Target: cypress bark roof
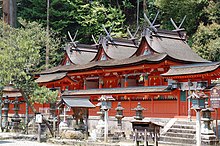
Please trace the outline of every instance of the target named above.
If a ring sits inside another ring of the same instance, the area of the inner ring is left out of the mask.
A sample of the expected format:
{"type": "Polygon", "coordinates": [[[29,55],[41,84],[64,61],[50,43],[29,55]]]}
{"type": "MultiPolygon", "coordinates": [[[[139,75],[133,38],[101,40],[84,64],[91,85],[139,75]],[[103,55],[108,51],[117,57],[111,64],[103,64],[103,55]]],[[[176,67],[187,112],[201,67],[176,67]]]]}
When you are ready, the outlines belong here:
{"type": "Polygon", "coordinates": [[[172,91],[168,89],[168,86],[146,86],[144,87],[134,87],[118,88],[109,88],[95,89],[79,90],[71,90],[64,94],[67,96],[74,96],[91,95],[102,95],[117,94],[121,94],[138,93],[152,93],[164,92],[168,92],[172,91]]]}
{"type": "Polygon", "coordinates": [[[178,60],[197,63],[202,62],[210,62],[202,58],[192,50],[183,37],[182,38],[178,32],[159,30],[156,34],[152,33],[152,35],[146,35],[145,37],[151,49],[158,53],[164,53],[168,54],[171,58],[178,60]]]}
{"type": "Polygon", "coordinates": [[[109,42],[103,41],[102,46],[104,50],[107,55],[108,56],[112,59],[118,60],[125,59],[130,57],[137,51],[138,47],[136,44],[137,43],[130,40],[122,39],[114,39],[114,41],[113,42],[107,41],[109,42]]]}
{"type": "Polygon", "coordinates": [[[210,72],[215,70],[219,68],[220,67],[220,63],[218,62],[213,62],[215,63],[211,62],[213,63],[205,63],[195,64],[187,65],[175,66],[171,66],[167,73],[162,74],[162,76],[166,77],[173,76],[190,75],[210,72]]]}
{"type": "Polygon", "coordinates": [[[67,45],[65,49],[68,56],[70,60],[73,64],[86,64],[90,62],[96,55],[98,51],[98,50],[97,46],[88,45],[82,44],[77,44],[77,47],[76,48],[69,44],[70,45],[67,45]]]}
{"type": "Polygon", "coordinates": [[[74,65],[70,65],[58,66],[42,72],[40,73],[43,74],[58,72],[75,71],[88,70],[100,68],[115,67],[119,67],[135,65],[146,63],[146,64],[151,63],[158,63],[164,60],[165,58],[173,61],[187,63],[205,63],[210,62],[202,58],[194,52],[193,52],[180,33],[171,31],[160,30],[156,33],[151,33],[147,32],[147,34],[143,37],[141,41],[146,41],[151,49],[153,50],[153,53],[149,55],[140,55],[138,56],[134,55],[139,50],[144,48],[146,43],[140,43],[141,46],[137,47],[137,43],[130,40],[122,39],[116,39],[112,42],[106,42],[106,38],[102,38],[102,44],[97,45],[95,46],[78,44],[76,48],[68,46],[66,50],[69,57],[73,64],[74,65]],[[107,56],[111,58],[110,60],[98,60],[94,59],[99,53],[101,49],[99,48],[103,49],[107,56]]]}
{"type": "Polygon", "coordinates": [[[40,77],[36,80],[34,80],[38,83],[42,83],[56,81],[61,79],[65,77],[67,73],[65,72],[63,73],[56,73],[50,74],[40,75],[40,77]]]}
{"type": "Polygon", "coordinates": [[[3,97],[7,97],[5,96],[10,97],[22,97],[22,95],[19,89],[15,88],[12,84],[7,85],[9,86],[4,86],[2,93],[3,91],[3,97]]]}
{"type": "Polygon", "coordinates": [[[66,97],[65,93],[64,91],[64,93],[61,97],[62,100],[57,104],[59,105],[63,103],[67,104],[69,107],[74,108],[95,108],[95,106],[89,101],[89,97],[75,97],[69,96],[67,95],[66,97]]]}
{"type": "Polygon", "coordinates": [[[45,74],[57,72],[77,71],[82,70],[83,70],[95,68],[99,68],[118,67],[129,65],[139,64],[144,63],[157,63],[165,59],[168,56],[165,54],[153,54],[155,55],[147,56],[140,56],[129,58],[124,59],[120,60],[115,60],[97,61],[91,62],[84,65],[72,65],[58,66],[45,71],[41,72],[41,74],[45,74]]]}

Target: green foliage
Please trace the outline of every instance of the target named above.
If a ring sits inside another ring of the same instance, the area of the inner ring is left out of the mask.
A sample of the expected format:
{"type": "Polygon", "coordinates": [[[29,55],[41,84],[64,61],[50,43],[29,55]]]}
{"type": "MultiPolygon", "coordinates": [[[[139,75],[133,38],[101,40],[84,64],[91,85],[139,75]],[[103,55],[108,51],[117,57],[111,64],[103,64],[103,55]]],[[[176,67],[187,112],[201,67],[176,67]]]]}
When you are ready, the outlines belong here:
{"type": "Polygon", "coordinates": [[[220,24],[220,10],[219,12],[220,8],[220,2],[217,0],[216,1],[212,0],[210,2],[209,0],[209,5],[203,10],[204,20],[203,19],[204,24],[209,24],[213,22],[215,22],[219,24],[220,24]]]}
{"type": "Polygon", "coordinates": [[[159,7],[163,14],[161,18],[162,27],[170,30],[174,29],[170,21],[170,18],[173,18],[175,21],[176,22],[180,24],[181,21],[185,15],[187,16],[183,26],[186,30],[190,36],[196,32],[198,26],[201,19],[201,15],[203,11],[203,10],[208,4],[208,0],[165,0],[156,0],[156,5],[159,7]]]}
{"type": "Polygon", "coordinates": [[[208,60],[215,61],[220,61],[220,25],[216,23],[213,23],[213,24],[205,26],[204,24],[200,24],[200,25],[196,33],[193,37],[193,43],[194,41],[192,48],[202,57],[208,60]]]}
{"type": "MultiPolygon", "coordinates": [[[[122,29],[121,27],[125,19],[123,14],[121,10],[110,6],[110,5],[106,6],[97,0],[90,3],[88,1],[74,0],[54,0],[50,2],[50,27],[54,30],[62,35],[62,36],[66,36],[68,31],[73,34],[78,30],[80,32],[76,38],[82,38],[82,42],[91,42],[91,34],[96,35],[101,33],[102,29],[101,24],[105,24],[106,26],[110,26],[113,21],[114,21],[116,25],[114,31],[121,35],[122,29]]],[[[46,12],[47,4],[45,0],[21,0],[20,4],[18,8],[18,15],[23,18],[30,21],[37,21],[42,24],[46,28],[46,12]]]]}
{"type": "Polygon", "coordinates": [[[200,24],[196,33],[194,34],[193,39],[193,44],[192,48],[202,57],[212,61],[220,61],[220,14],[219,10],[220,6],[220,2],[214,1],[209,1],[209,5],[203,10],[204,14],[205,22],[200,24]]]}
{"type": "Polygon", "coordinates": [[[122,3],[124,8],[131,9],[129,8],[134,8],[134,5],[128,0],[123,0],[122,3]]]}
{"type": "MultiPolygon", "coordinates": [[[[50,0],[50,7],[49,11],[50,19],[49,26],[57,33],[62,36],[65,36],[67,33],[67,31],[74,32],[77,28],[77,23],[74,19],[75,14],[75,10],[72,6],[70,1],[68,0],[50,0]]],[[[47,0],[20,0],[20,2],[18,6],[18,16],[26,20],[31,21],[35,21],[41,24],[42,24],[42,26],[46,28],[47,21],[47,0]]]]}
{"type": "Polygon", "coordinates": [[[16,29],[12,28],[1,22],[0,26],[3,26],[1,30],[0,45],[1,50],[0,51],[0,79],[1,77],[3,83],[9,83],[10,81],[17,80],[23,80],[21,79],[29,80],[30,77],[27,75],[27,71],[32,71],[32,69],[39,61],[40,56],[39,51],[39,47],[36,43],[35,41],[36,37],[29,29],[16,29]]]}
{"type": "Polygon", "coordinates": [[[31,93],[30,99],[31,103],[41,103],[39,104],[48,103],[55,103],[57,100],[58,95],[58,91],[52,91],[46,87],[44,86],[42,87],[37,87],[33,93],[32,95],[31,93]]]}
{"type": "Polygon", "coordinates": [[[122,25],[124,21],[124,16],[121,10],[111,7],[106,7],[97,1],[94,1],[94,2],[86,4],[83,3],[79,3],[77,7],[78,7],[77,12],[76,20],[81,26],[79,30],[80,34],[84,40],[81,41],[90,41],[91,39],[91,35],[99,35],[101,32],[105,34],[105,32],[103,32],[102,24],[104,24],[107,28],[112,26],[112,25],[114,21],[114,27],[112,31],[112,33],[117,35],[119,38],[120,36],[121,38],[123,29],[122,30],[122,25]]]}
{"type": "MultiPolygon", "coordinates": [[[[21,90],[22,94],[27,98],[33,93],[38,86],[34,81],[32,74],[39,70],[39,67],[43,64],[45,59],[40,57],[44,56],[46,40],[46,33],[42,26],[34,22],[30,23],[23,20],[20,21],[24,28],[13,28],[5,24],[0,21],[0,65],[0,85],[6,85],[11,81],[17,88],[21,90]]],[[[58,47],[59,42],[51,37],[50,42],[55,44],[51,44],[51,52],[55,52],[58,47]]]]}

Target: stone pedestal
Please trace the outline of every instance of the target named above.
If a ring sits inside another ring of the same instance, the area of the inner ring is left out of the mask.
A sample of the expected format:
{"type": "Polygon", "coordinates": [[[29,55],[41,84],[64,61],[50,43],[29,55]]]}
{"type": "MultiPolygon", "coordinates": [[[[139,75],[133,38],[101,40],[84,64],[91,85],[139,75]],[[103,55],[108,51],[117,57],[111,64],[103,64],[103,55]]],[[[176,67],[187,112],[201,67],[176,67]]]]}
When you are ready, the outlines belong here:
{"type": "Polygon", "coordinates": [[[95,133],[96,131],[96,140],[100,140],[103,141],[104,139],[104,134],[105,124],[103,120],[99,120],[97,125],[96,128],[95,133]]]}
{"type": "Polygon", "coordinates": [[[12,118],[11,120],[13,125],[11,126],[13,126],[12,129],[14,132],[18,132],[19,130],[19,125],[21,120],[19,115],[17,114],[15,114],[12,118]]]}
{"type": "Polygon", "coordinates": [[[84,136],[82,132],[73,130],[74,129],[66,129],[62,131],[61,136],[63,139],[73,139],[80,140],[84,139],[84,136]]]}
{"type": "Polygon", "coordinates": [[[201,122],[202,120],[201,130],[201,134],[202,144],[207,145],[216,145],[218,142],[217,138],[212,128],[211,127],[211,123],[213,120],[211,117],[211,112],[214,111],[214,110],[210,108],[207,108],[205,109],[202,110],[202,115],[201,122]]]}
{"type": "Polygon", "coordinates": [[[63,130],[69,129],[68,125],[65,121],[61,121],[63,122],[60,122],[59,127],[61,133],[63,130]]]}
{"type": "Polygon", "coordinates": [[[2,126],[3,131],[6,131],[7,133],[8,129],[8,115],[10,100],[9,101],[8,97],[7,95],[3,101],[3,105],[4,105],[2,109],[2,110],[4,113],[3,117],[2,115],[3,119],[2,126]]]}

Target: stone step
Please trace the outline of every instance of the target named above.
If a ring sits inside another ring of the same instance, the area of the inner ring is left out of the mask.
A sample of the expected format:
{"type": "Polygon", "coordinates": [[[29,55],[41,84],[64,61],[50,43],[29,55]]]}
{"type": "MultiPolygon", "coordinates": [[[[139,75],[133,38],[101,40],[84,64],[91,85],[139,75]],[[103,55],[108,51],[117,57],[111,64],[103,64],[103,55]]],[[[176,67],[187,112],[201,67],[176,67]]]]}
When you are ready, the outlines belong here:
{"type": "Polygon", "coordinates": [[[180,128],[183,129],[181,128],[186,129],[196,129],[196,126],[192,125],[185,125],[179,124],[176,124],[172,125],[172,128],[180,128]]]}
{"type": "Polygon", "coordinates": [[[196,122],[194,121],[184,121],[178,120],[174,123],[176,124],[183,125],[196,125],[196,122]]]}
{"type": "Polygon", "coordinates": [[[180,133],[188,133],[195,134],[196,132],[196,130],[194,129],[183,129],[175,128],[171,128],[166,132],[180,133]]]}
{"type": "Polygon", "coordinates": [[[196,146],[193,144],[184,144],[180,143],[168,142],[160,141],[158,142],[160,146],[160,144],[162,144],[172,146],[196,146]]]}
{"type": "Polygon", "coordinates": [[[164,142],[168,142],[182,144],[196,144],[196,139],[192,139],[179,137],[172,137],[164,136],[160,136],[160,139],[159,140],[164,142]]]}
{"type": "Polygon", "coordinates": [[[163,136],[174,137],[187,138],[194,139],[195,138],[195,134],[187,133],[176,133],[172,132],[168,132],[163,136]]]}

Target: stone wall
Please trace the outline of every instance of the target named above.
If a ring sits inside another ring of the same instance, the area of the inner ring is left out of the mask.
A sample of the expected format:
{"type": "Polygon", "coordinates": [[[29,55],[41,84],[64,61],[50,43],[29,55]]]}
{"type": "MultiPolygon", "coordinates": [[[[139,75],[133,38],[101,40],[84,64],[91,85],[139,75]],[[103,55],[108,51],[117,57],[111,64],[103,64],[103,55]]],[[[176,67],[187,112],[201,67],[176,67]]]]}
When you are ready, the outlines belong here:
{"type": "MultiPolygon", "coordinates": [[[[122,130],[125,132],[127,139],[131,133],[132,129],[132,125],[130,121],[134,119],[133,117],[124,117],[122,120],[122,130]]],[[[117,126],[117,119],[115,117],[111,117],[110,115],[109,119],[109,123],[108,121],[109,128],[108,128],[111,134],[112,133],[113,133],[120,130],[120,127],[117,126]]],[[[95,129],[98,124],[99,118],[98,116],[90,116],[89,119],[89,132],[90,132],[94,129],[95,129]]],[[[164,125],[171,119],[169,118],[146,118],[143,120],[150,120],[150,121],[158,123],[164,125]]]]}

